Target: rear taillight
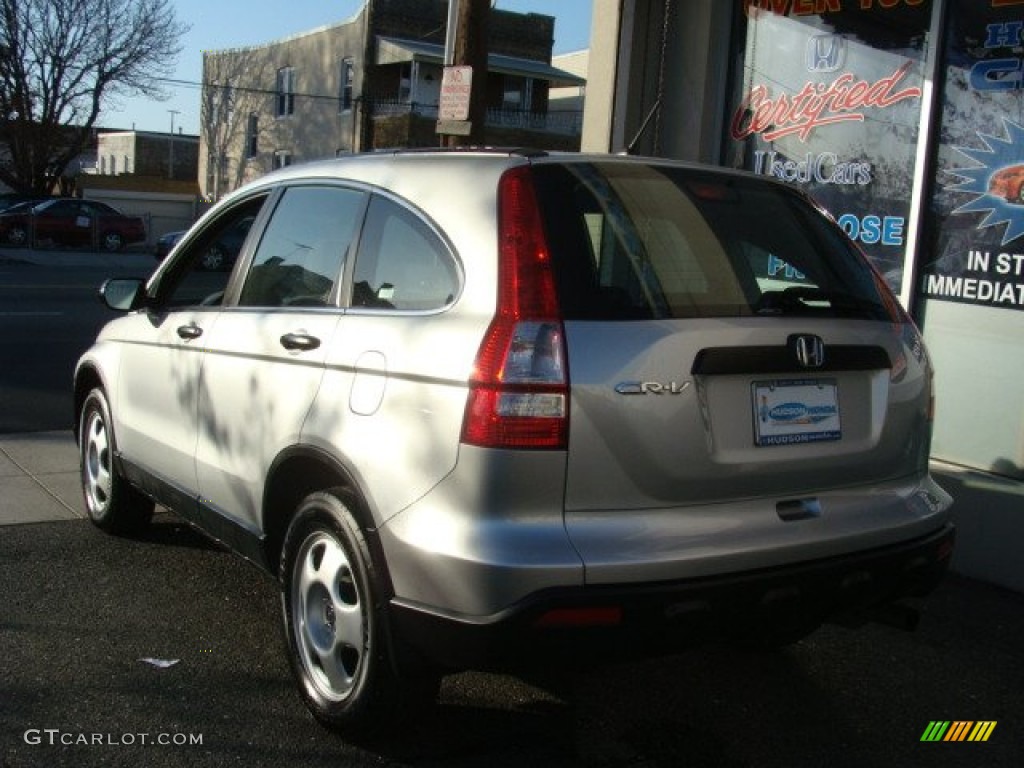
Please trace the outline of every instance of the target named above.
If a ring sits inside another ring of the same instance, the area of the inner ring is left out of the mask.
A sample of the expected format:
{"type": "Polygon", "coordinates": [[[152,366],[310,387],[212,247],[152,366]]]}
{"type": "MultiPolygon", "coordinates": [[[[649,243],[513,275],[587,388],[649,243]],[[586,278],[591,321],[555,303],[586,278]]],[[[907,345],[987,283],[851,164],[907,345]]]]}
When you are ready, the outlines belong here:
{"type": "Polygon", "coordinates": [[[483,447],[561,449],[567,446],[569,395],[564,333],[548,250],[529,168],[523,167],[507,171],[500,180],[498,190],[499,252],[497,312],[479,348],[473,373],[462,431],[462,442],[483,447]]]}

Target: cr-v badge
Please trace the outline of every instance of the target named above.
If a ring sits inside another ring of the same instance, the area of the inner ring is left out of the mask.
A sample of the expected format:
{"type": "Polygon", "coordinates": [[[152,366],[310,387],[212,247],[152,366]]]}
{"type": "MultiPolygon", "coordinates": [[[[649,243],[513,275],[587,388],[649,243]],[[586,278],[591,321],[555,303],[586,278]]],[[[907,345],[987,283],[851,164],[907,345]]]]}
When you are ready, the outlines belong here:
{"type": "Polygon", "coordinates": [[[614,389],[618,393],[624,395],[641,395],[652,394],[661,395],[665,394],[676,395],[680,394],[690,387],[690,382],[678,383],[674,381],[665,383],[655,382],[648,382],[628,381],[617,384],[614,389]]]}

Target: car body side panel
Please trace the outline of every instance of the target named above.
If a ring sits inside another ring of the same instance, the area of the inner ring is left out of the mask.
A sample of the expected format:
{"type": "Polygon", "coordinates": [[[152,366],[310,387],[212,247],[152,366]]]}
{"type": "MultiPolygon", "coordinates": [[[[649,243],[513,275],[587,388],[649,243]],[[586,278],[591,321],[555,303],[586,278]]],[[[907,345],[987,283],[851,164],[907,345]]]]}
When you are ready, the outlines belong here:
{"type": "Polygon", "coordinates": [[[560,500],[564,489],[565,452],[550,451],[536,452],[503,451],[461,446],[457,471],[382,527],[379,536],[386,555],[397,601],[438,613],[482,620],[504,610],[533,593],[550,588],[583,586],[583,565],[565,533],[560,500]]]}
{"type": "Polygon", "coordinates": [[[261,523],[263,492],[269,467],[280,451],[299,442],[303,422],[320,386],[327,343],[340,319],[337,311],[272,311],[224,310],[214,332],[205,339],[206,357],[197,390],[198,436],[196,455],[198,486],[203,503],[249,528],[258,529],[261,523]],[[281,338],[288,333],[302,333],[321,339],[321,347],[307,351],[289,351],[282,346],[281,338]]]}
{"type": "Polygon", "coordinates": [[[302,441],[320,448],[335,456],[357,478],[376,524],[381,524],[425,494],[454,469],[458,457],[459,437],[466,400],[466,384],[486,321],[446,312],[422,315],[350,312],[343,317],[326,357],[327,373],[302,432],[302,441]]]}
{"type": "Polygon", "coordinates": [[[216,322],[217,310],[189,308],[184,310],[164,313],[136,312],[115,321],[106,327],[100,337],[119,341],[121,348],[121,364],[117,391],[113,395],[112,407],[120,450],[140,467],[157,475],[175,487],[192,492],[196,489],[195,456],[198,408],[198,382],[203,353],[203,334],[209,334],[216,322]],[[198,329],[203,333],[195,338],[181,338],[182,328],[198,329]]]}

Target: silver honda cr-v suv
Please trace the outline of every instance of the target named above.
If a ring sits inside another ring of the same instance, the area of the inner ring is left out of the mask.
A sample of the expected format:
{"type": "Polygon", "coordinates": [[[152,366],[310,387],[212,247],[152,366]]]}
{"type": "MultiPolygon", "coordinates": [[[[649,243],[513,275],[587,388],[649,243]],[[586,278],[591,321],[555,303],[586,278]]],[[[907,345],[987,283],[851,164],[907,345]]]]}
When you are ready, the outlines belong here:
{"type": "Polygon", "coordinates": [[[293,167],[264,177],[221,202],[186,235],[148,281],[111,280],[102,289],[107,304],[128,313],[108,324],[76,367],[75,400],[84,499],[93,522],[110,532],[138,529],[160,502],[279,579],[287,644],[302,696],[321,722],[357,734],[388,722],[393,708],[432,688],[445,669],[537,666],[612,648],[615,655],[671,650],[693,641],[730,637],[768,645],[794,641],[825,621],[900,616],[896,600],[930,591],[946,568],[954,541],[947,496],[928,475],[933,405],[932,371],[918,331],[859,251],[826,215],[790,188],[745,174],[636,158],[483,151],[379,153],[293,167]],[[230,271],[205,269],[207,252],[243,222],[247,231],[230,271]]]}

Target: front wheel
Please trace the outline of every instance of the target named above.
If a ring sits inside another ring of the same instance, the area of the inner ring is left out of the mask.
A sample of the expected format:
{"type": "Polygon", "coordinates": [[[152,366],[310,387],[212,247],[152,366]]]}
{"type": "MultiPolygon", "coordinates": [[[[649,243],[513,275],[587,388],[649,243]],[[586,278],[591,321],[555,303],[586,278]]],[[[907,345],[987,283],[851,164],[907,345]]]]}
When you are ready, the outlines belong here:
{"type": "Polygon", "coordinates": [[[150,522],[155,504],[128,483],[118,472],[114,461],[115,447],[109,408],[104,392],[97,387],[89,393],[82,407],[79,424],[79,443],[80,475],[86,509],[91,520],[98,527],[111,533],[133,533],[142,529],[150,522]]]}
{"type": "Polygon", "coordinates": [[[304,499],[291,522],[285,538],[281,567],[283,622],[291,665],[307,707],[321,724],[355,738],[376,736],[397,724],[399,709],[411,703],[419,693],[419,703],[437,690],[436,679],[400,680],[390,663],[382,587],[362,531],[350,509],[351,502],[343,491],[313,493],[304,499]]]}

